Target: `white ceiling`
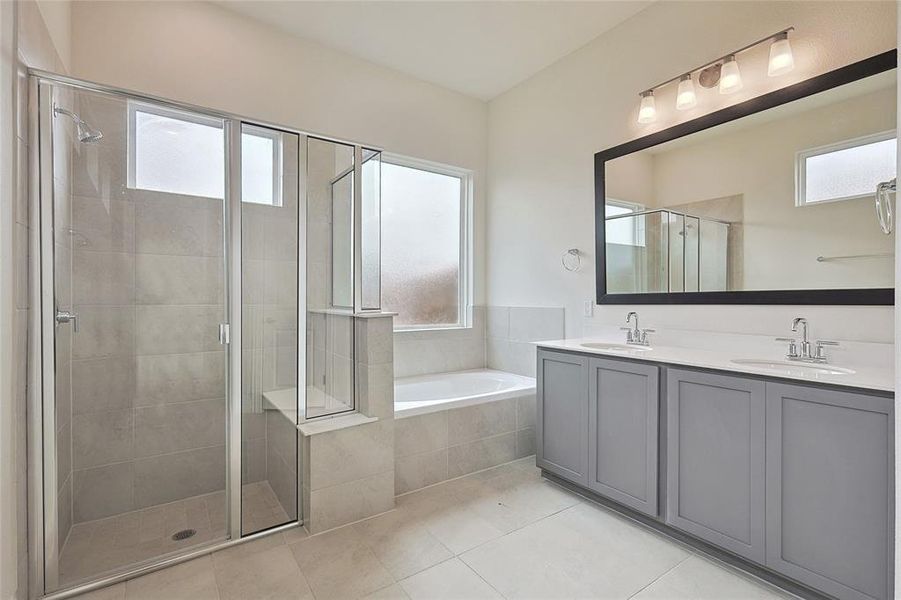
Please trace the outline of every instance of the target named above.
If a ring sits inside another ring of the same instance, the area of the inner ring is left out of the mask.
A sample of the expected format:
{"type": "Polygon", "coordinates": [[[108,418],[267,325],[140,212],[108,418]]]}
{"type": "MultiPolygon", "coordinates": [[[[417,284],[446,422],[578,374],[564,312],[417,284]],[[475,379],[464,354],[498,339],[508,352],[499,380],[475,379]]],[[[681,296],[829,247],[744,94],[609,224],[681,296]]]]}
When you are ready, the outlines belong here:
{"type": "Polygon", "coordinates": [[[615,1],[607,0],[581,1],[558,0],[516,1],[366,1],[214,0],[217,4],[293,34],[477,98],[488,100],[502,93],[650,5],[650,0],[615,1]]]}

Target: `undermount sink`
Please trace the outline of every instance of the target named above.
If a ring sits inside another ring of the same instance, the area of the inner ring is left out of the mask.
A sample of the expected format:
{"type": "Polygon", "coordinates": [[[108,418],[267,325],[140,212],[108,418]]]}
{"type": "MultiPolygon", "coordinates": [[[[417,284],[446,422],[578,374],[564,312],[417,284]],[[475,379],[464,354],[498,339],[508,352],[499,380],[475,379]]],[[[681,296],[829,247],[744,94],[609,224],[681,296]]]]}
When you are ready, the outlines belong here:
{"type": "Polygon", "coordinates": [[[652,347],[642,346],[611,343],[595,342],[589,342],[587,343],[582,343],[581,346],[590,349],[613,352],[620,352],[624,353],[636,351],[639,352],[643,352],[652,350],[652,347]]]}
{"type": "Polygon", "coordinates": [[[812,364],[808,363],[784,361],[761,359],[734,359],[730,361],[735,364],[754,367],[791,374],[816,375],[847,375],[854,374],[855,370],[824,364],[812,364]]]}

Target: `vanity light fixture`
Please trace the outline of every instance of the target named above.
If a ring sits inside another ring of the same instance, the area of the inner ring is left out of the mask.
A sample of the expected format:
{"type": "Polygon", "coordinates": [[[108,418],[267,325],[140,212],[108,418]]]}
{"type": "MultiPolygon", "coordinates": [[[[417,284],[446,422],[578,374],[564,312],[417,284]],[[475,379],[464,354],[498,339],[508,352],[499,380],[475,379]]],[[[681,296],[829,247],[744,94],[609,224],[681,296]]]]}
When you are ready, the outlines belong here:
{"type": "Polygon", "coordinates": [[[656,119],[656,108],[653,90],[649,90],[641,94],[641,100],[638,118],[638,122],[643,124],[648,123],[653,123],[656,119]]]}
{"type": "Polygon", "coordinates": [[[724,61],[721,67],[721,73],[719,83],[719,94],[730,94],[739,91],[743,86],[739,67],[734,55],[729,55],[724,61]]]}
{"type": "Polygon", "coordinates": [[[676,106],[677,110],[686,110],[695,107],[697,104],[697,99],[691,74],[686,74],[681,77],[678,87],[677,92],[676,106]]]}
{"type": "Polygon", "coordinates": [[[779,76],[787,73],[793,70],[794,66],[794,62],[793,55],[790,43],[788,39],[788,30],[777,35],[770,48],[768,68],[768,76],[773,77],[779,76]]]}
{"type": "Polygon", "coordinates": [[[697,106],[698,101],[692,74],[698,73],[698,81],[704,89],[718,88],[720,94],[730,94],[741,90],[743,86],[742,77],[736,56],[765,42],[771,42],[768,67],[768,76],[775,77],[790,72],[794,67],[794,59],[788,37],[790,32],[794,31],[794,27],[789,27],[731,52],[721,57],[645,90],[640,95],[641,100],[637,122],[644,124],[655,122],[657,114],[654,96],[655,90],[674,82],[679,81],[676,97],[676,110],[686,110],[697,106]]]}

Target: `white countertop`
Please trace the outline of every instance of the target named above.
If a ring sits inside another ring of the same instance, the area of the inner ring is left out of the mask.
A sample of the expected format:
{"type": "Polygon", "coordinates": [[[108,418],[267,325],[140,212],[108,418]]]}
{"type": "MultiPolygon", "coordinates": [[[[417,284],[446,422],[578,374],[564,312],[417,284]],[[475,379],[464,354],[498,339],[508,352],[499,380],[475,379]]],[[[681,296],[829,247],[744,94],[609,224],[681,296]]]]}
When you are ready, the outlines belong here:
{"type": "Polygon", "coordinates": [[[735,364],[732,359],[758,359],[784,363],[787,345],[762,336],[731,336],[727,342],[722,335],[719,339],[701,338],[698,347],[691,347],[686,340],[676,345],[671,338],[658,345],[652,337],[650,350],[637,346],[633,349],[615,351],[584,347],[585,343],[605,343],[626,345],[621,335],[533,342],[540,347],[602,356],[759,375],[792,380],[890,392],[894,392],[893,345],[855,342],[843,342],[839,348],[829,348],[830,358],[828,366],[850,369],[853,373],[833,374],[817,373],[799,368],[792,368],[796,363],[786,363],[786,371],[755,365],[735,364]]]}

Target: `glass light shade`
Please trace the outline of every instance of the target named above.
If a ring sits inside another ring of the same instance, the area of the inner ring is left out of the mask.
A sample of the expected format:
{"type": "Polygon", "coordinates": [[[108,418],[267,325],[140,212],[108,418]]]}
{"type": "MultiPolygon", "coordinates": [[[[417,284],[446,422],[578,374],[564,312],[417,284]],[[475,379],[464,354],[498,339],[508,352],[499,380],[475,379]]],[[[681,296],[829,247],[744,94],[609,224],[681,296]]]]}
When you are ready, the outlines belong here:
{"type": "Polygon", "coordinates": [[[784,34],[771,44],[769,55],[768,76],[773,77],[782,75],[793,70],[794,66],[794,62],[793,55],[790,43],[786,34],[784,34]]]}
{"type": "Polygon", "coordinates": [[[734,57],[731,57],[726,59],[721,68],[721,75],[719,85],[719,94],[730,94],[739,91],[743,86],[738,64],[734,57]]]}
{"type": "Polygon", "coordinates": [[[697,104],[697,99],[693,82],[690,75],[680,80],[677,91],[676,106],[677,110],[686,110],[695,107],[697,104]]]}
{"type": "Polygon", "coordinates": [[[641,97],[640,110],[639,108],[638,122],[643,124],[655,122],[656,118],[656,109],[654,96],[651,94],[646,94],[641,97]]]}

